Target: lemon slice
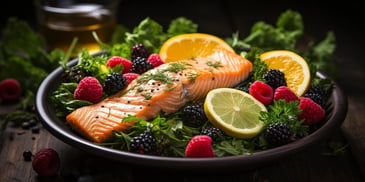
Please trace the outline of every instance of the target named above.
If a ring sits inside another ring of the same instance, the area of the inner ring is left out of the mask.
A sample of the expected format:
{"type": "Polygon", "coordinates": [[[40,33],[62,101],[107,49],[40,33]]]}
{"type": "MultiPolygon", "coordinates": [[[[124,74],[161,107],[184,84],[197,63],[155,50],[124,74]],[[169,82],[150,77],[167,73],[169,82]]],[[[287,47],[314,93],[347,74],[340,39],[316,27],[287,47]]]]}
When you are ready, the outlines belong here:
{"type": "Polygon", "coordinates": [[[260,55],[260,59],[267,64],[269,69],[276,69],[281,71],[284,73],[287,85],[297,96],[302,96],[306,92],[310,85],[311,78],[309,66],[308,65],[304,58],[297,54],[291,51],[285,50],[275,50],[266,52],[260,55]]]}
{"type": "Polygon", "coordinates": [[[264,123],[259,119],[260,111],[268,111],[264,105],[249,94],[245,92],[236,89],[230,88],[218,88],[210,91],[207,95],[204,104],[204,110],[210,122],[214,125],[222,130],[229,135],[234,137],[241,138],[251,138],[257,135],[261,132],[264,127],[264,123]]]}
{"type": "Polygon", "coordinates": [[[189,33],[187,34],[183,34],[172,37],[165,41],[163,45],[161,46],[159,54],[161,58],[164,62],[171,62],[183,60],[188,59],[193,59],[197,57],[206,57],[210,55],[217,49],[225,49],[231,51],[229,52],[234,52],[233,48],[226,42],[222,39],[216,36],[210,34],[200,33],[189,33]]]}

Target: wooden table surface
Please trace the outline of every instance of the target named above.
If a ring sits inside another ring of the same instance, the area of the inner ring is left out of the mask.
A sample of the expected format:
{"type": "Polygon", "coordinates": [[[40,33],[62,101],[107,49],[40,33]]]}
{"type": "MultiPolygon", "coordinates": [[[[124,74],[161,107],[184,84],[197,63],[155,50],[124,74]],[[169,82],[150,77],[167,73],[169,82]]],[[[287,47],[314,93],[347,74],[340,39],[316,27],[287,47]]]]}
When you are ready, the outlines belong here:
{"type": "MultiPolygon", "coordinates": [[[[295,4],[287,2],[265,3],[260,1],[256,2],[216,1],[192,1],[188,0],[177,2],[166,8],[158,1],[122,1],[119,14],[119,21],[129,27],[133,27],[142,19],[149,16],[165,25],[173,18],[180,16],[186,16],[199,24],[199,30],[221,36],[229,36],[238,29],[245,36],[254,21],[263,20],[274,23],[279,13],[289,8],[300,11],[304,19],[305,31],[316,38],[321,39],[328,30],[334,30],[337,38],[336,62],[339,68],[340,73],[336,80],[346,93],[348,101],[348,114],[341,127],[326,139],[295,154],[272,162],[265,165],[246,170],[238,169],[232,172],[212,173],[186,172],[137,167],[127,164],[91,155],[86,151],[82,151],[72,147],[56,138],[42,127],[39,134],[9,125],[0,137],[0,182],[8,182],[19,181],[23,182],[42,181],[275,181],[339,181],[365,182],[365,158],[363,154],[365,150],[365,117],[364,112],[365,108],[364,63],[360,56],[363,46],[361,40],[365,40],[360,31],[357,14],[360,6],[351,4],[343,7],[340,14],[336,9],[323,4],[317,4],[308,2],[295,4]],[[61,169],[59,175],[51,178],[41,178],[32,170],[31,162],[23,161],[22,151],[29,150],[34,152],[47,147],[53,148],[60,154],[61,162],[61,169]],[[322,155],[328,151],[328,145],[332,142],[339,142],[347,146],[341,155],[333,156],[322,155]]],[[[1,105],[0,113],[11,112],[14,108],[8,105],[1,105]]],[[[17,15],[31,22],[35,20],[31,16],[21,14],[17,15]]],[[[29,9],[23,11],[31,13],[29,9]]]]}

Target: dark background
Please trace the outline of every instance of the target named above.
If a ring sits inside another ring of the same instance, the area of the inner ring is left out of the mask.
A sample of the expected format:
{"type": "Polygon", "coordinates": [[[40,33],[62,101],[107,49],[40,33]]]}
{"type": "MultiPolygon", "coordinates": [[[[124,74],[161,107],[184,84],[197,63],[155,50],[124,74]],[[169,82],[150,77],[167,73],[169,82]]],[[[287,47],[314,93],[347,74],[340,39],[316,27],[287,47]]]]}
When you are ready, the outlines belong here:
{"type": "MultiPolygon", "coordinates": [[[[363,73],[365,65],[362,56],[363,46],[365,38],[362,27],[364,25],[361,14],[363,10],[359,4],[349,1],[333,1],[329,2],[319,1],[297,1],[293,0],[277,1],[266,1],[260,0],[256,1],[222,0],[184,0],[179,1],[143,0],[122,0],[119,6],[118,18],[118,22],[131,29],[139,23],[143,19],[148,16],[155,20],[165,27],[173,19],[180,16],[184,16],[192,20],[199,25],[198,31],[214,34],[223,37],[228,37],[238,30],[241,37],[247,36],[254,22],[261,20],[275,25],[277,17],[285,10],[290,9],[300,12],[304,22],[305,33],[312,36],[315,39],[322,40],[328,31],[334,31],[336,38],[336,42],[337,48],[335,53],[340,75],[336,79],[345,87],[345,91],[362,95],[363,90],[363,86],[353,83],[362,83],[364,79],[363,73]],[[346,75],[345,79],[342,75],[346,75]]],[[[1,17],[0,24],[1,28],[5,26],[8,17],[13,16],[29,22],[31,26],[35,26],[36,20],[34,6],[32,0],[24,1],[8,1],[6,4],[2,4],[0,9],[1,17]]]]}

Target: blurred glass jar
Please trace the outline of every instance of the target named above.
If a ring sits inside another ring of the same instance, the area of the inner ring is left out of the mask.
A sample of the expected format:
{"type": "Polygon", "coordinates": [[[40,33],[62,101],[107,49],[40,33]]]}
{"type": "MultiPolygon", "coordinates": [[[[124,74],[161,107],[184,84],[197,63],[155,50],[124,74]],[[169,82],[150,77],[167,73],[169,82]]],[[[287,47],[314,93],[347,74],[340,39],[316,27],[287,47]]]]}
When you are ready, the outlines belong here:
{"type": "Polygon", "coordinates": [[[47,46],[50,50],[58,48],[67,52],[74,38],[77,38],[76,51],[78,52],[85,48],[91,53],[99,51],[100,47],[91,33],[95,31],[97,35],[102,42],[107,43],[111,40],[112,36],[117,24],[117,13],[119,2],[119,0],[39,0],[35,0],[35,4],[37,13],[37,17],[40,33],[44,36],[47,46]]]}

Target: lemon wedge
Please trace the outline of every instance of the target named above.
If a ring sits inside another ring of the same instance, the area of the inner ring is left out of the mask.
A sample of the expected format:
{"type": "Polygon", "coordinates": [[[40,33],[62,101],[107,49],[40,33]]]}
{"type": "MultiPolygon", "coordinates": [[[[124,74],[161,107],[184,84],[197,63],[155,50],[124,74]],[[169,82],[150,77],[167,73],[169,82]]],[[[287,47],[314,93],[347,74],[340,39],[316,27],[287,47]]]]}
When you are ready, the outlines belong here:
{"type": "Polygon", "coordinates": [[[252,96],[246,92],[231,88],[219,88],[209,91],[205,99],[204,106],[204,110],[210,122],[214,125],[222,130],[227,134],[234,137],[241,138],[250,138],[254,137],[260,133],[264,127],[264,123],[259,119],[260,112],[264,111],[267,112],[266,107],[252,96]]]}

